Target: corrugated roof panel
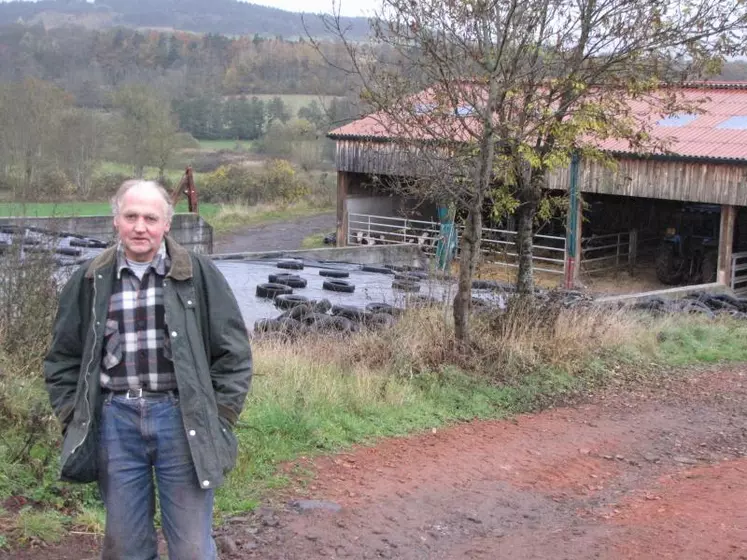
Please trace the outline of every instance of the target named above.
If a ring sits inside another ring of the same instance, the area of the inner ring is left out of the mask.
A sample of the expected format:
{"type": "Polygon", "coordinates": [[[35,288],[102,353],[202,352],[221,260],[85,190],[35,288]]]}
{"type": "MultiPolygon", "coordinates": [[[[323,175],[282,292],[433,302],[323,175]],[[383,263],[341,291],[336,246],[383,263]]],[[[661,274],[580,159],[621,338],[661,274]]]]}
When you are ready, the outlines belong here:
{"type": "MultiPolygon", "coordinates": [[[[631,101],[631,108],[642,123],[654,123],[651,132],[654,139],[667,143],[667,149],[662,152],[686,157],[747,160],[747,82],[700,84],[694,87],[681,90],[684,99],[698,106],[697,118],[668,117],[658,113],[648,104],[641,100],[631,101]],[[669,123],[677,123],[670,127],[669,123]]],[[[418,128],[412,128],[401,134],[392,133],[397,127],[386,127],[374,117],[368,116],[332,131],[332,137],[384,140],[408,135],[418,128]]],[[[608,139],[595,142],[598,147],[604,150],[626,153],[641,153],[636,149],[631,148],[628,140],[608,139]]],[[[450,123],[432,128],[457,140],[467,138],[467,131],[450,123]]],[[[417,137],[426,138],[426,134],[418,131],[417,137]]],[[[464,125],[465,119],[455,119],[464,125]]]]}

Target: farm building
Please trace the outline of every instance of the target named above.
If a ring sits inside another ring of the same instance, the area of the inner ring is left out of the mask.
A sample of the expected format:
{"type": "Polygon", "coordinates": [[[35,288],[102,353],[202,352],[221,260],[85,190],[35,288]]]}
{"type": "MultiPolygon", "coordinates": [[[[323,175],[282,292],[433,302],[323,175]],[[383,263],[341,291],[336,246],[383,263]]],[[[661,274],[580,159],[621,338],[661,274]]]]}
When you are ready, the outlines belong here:
{"type": "MultiPolygon", "coordinates": [[[[700,105],[697,114],[680,114],[655,120],[651,134],[666,141],[667,150],[652,155],[636,153],[625,141],[605,140],[598,145],[618,161],[615,169],[593,160],[575,159],[569,167],[548,176],[547,191],[558,193],[578,192],[578,202],[560,223],[540,228],[535,238],[535,269],[559,276],[569,286],[576,283],[580,275],[633,267],[648,247],[659,282],[666,284],[687,284],[716,282],[747,290],[747,82],[733,83],[693,83],[682,88],[682,95],[700,105]]],[[[384,130],[374,114],[335,129],[328,135],[337,143],[336,162],[338,178],[337,245],[360,243],[431,243],[439,236],[438,201],[427,202],[411,200],[386,187],[388,182],[401,181],[420,173],[414,156],[384,130]]],[[[509,265],[515,253],[511,219],[486,229],[482,250],[504,258],[509,265]]]]}

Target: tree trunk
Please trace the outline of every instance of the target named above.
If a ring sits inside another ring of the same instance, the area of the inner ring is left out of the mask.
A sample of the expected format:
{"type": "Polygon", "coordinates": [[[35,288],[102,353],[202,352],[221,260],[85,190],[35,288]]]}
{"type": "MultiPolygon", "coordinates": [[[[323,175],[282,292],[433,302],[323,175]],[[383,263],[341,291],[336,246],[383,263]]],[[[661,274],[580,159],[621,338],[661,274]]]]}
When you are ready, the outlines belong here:
{"type": "Polygon", "coordinates": [[[475,268],[478,260],[482,230],[482,207],[483,197],[478,195],[478,199],[470,210],[464,226],[464,230],[460,246],[460,268],[457,293],[454,302],[453,310],[455,325],[455,336],[462,345],[467,345],[469,341],[469,317],[471,306],[471,286],[475,268]]]}
{"type": "Polygon", "coordinates": [[[517,292],[521,294],[532,294],[534,290],[533,265],[533,229],[534,221],[537,209],[537,202],[532,199],[521,204],[517,211],[518,222],[516,242],[518,258],[517,292]]]}

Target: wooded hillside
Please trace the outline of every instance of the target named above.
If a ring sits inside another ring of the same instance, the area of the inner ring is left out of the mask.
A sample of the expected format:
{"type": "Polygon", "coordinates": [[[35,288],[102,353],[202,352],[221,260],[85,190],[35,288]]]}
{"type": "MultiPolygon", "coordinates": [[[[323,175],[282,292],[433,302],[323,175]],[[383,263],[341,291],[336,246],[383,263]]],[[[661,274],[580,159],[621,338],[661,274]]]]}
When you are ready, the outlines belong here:
{"type": "MultiPolygon", "coordinates": [[[[27,24],[43,23],[47,28],[68,25],[72,23],[97,28],[104,28],[118,26],[164,28],[205,33],[218,33],[232,35],[258,34],[268,37],[280,36],[293,39],[306,35],[303,22],[314,37],[325,37],[327,33],[319,18],[313,15],[307,15],[302,19],[301,14],[234,0],[109,0],[90,3],[85,0],[41,0],[36,2],[18,1],[0,3],[0,21],[9,23],[21,21],[27,24]]],[[[350,29],[350,38],[363,39],[369,30],[366,18],[343,18],[343,24],[350,29]]]]}

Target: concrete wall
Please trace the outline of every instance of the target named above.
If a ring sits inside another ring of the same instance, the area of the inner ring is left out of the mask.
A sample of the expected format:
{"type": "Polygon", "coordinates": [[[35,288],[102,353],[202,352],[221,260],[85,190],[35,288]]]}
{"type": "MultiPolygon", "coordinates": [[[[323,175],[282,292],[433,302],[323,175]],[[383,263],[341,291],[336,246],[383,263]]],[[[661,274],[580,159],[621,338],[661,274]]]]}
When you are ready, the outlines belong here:
{"type": "Polygon", "coordinates": [[[213,259],[240,260],[251,260],[289,258],[308,259],[318,261],[332,261],[359,264],[428,267],[428,257],[417,247],[413,245],[376,245],[372,246],[356,246],[336,248],[325,248],[305,250],[265,252],[214,254],[213,259]]]}
{"type": "MultiPolygon", "coordinates": [[[[23,225],[48,230],[54,233],[69,233],[98,239],[107,242],[113,242],[115,238],[111,216],[87,216],[89,217],[51,218],[0,218],[0,226],[7,225],[23,225]]],[[[196,253],[207,254],[212,253],[213,239],[212,227],[199,216],[188,214],[175,214],[172,221],[171,234],[176,241],[196,253]]]]}

